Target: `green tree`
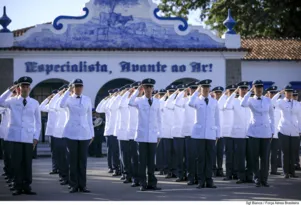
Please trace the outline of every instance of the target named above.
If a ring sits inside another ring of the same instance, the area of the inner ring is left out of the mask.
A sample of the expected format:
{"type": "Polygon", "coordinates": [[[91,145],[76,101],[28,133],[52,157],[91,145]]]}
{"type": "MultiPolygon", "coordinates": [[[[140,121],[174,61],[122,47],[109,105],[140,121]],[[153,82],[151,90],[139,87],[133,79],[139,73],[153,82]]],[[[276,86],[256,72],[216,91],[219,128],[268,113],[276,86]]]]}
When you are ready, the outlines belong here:
{"type": "Polygon", "coordinates": [[[243,36],[254,37],[254,36],[275,37],[301,37],[301,0],[217,0],[213,2],[209,0],[163,0],[159,7],[167,16],[180,16],[187,18],[189,10],[201,9],[200,20],[204,21],[204,23],[208,25],[213,29],[217,30],[220,34],[224,33],[226,29],[223,24],[223,22],[227,16],[227,11],[230,7],[232,16],[236,21],[237,23],[234,29],[243,36]]]}

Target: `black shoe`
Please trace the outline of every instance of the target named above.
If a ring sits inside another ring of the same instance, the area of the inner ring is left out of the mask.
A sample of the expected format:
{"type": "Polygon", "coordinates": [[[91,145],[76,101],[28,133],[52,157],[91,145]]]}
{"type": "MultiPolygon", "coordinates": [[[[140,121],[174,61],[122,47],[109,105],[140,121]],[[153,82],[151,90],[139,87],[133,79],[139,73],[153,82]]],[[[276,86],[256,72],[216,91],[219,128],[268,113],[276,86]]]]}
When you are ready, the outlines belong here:
{"type": "Polygon", "coordinates": [[[238,180],[238,176],[237,175],[233,175],[233,180],[238,180]]]}
{"type": "Polygon", "coordinates": [[[285,179],[289,179],[290,178],[289,174],[285,174],[284,177],[285,179]]]}
{"type": "Polygon", "coordinates": [[[118,171],[114,171],[113,175],[111,176],[121,176],[121,173],[118,171]]]}
{"type": "Polygon", "coordinates": [[[187,185],[194,185],[195,184],[194,181],[189,181],[188,180],[187,185]]]}
{"type": "Polygon", "coordinates": [[[227,177],[223,178],[224,181],[228,181],[232,180],[232,177],[227,177]]]}
{"type": "Polygon", "coordinates": [[[255,182],[255,186],[257,187],[261,187],[261,183],[259,182],[255,182]]]}
{"type": "Polygon", "coordinates": [[[263,187],[270,187],[270,186],[267,182],[263,182],[261,183],[263,187]]]}
{"type": "Polygon", "coordinates": [[[10,191],[14,191],[15,189],[13,186],[9,188],[10,191]]]}
{"type": "Polygon", "coordinates": [[[79,188],[79,191],[85,193],[90,193],[91,191],[86,188],[79,188]]]}
{"type": "Polygon", "coordinates": [[[69,191],[69,193],[74,193],[78,192],[78,188],[74,188],[72,187],[69,191]]]}
{"type": "Polygon", "coordinates": [[[11,179],[9,179],[5,182],[9,184],[13,182],[11,179]]]}
{"type": "Polygon", "coordinates": [[[113,173],[113,171],[114,170],[110,169],[109,168],[108,173],[113,173]]]}
{"type": "Polygon", "coordinates": [[[11,187],[9,188],[13,187],[13,183],[11,183],[7,185],[9,186],[7,187],[11,187]]]}
{"type": "Polygon", "coordinates": [[[178,178],[174,181],[177,182],[181,182],[186,181],[182,178],[178,178]]]}
{"type": "Polygon", "coordinates": [[[277,172],[270,172],[271,175],[281,175],[281,173],[277,172]]]}
{"type": "Polygon", "coordinates": [[[150,190],[161,190],[162,188],[155,186],[147,186],[147,189],[150,190]]]}
{"type": "Polygon", "coordinates": [[[300,165],[296,165],[295,168],[295,170],[301,170],[301,169],[300,165]]]}
{"type": "Polygon", "coordinates": [[[141,185],[138,183],[133,183],[132,182],[131,187],[137,187],[141,185]]]}
{"type": "Polygon", "coordinates": [[[60,177],[59,182],[63,182],[64,180],[65,179],[61,178],[60,177]]]}
{"type": "Polygon", "coordinates": [[[128,183],[132,183],[132,180],[130,179],[126,179],[122,182],[126,184],[128,183]]]}
{"type": "Polygon", "coordinates": [[[22,191],[20,190],[14,190],[12,193],[13,196],[21,195],[22,193],[22,191]]]}
{"type": "Polygon", "coordinates": [[[174,177],[172,175],[172,174],[173,173],[169,173],[164,177],[167,179],[174,177]]]}
{"type": "Polygon", "coordinates": [[[164,175],[164,172],[162,171],[160,171],[158,175],[164,175]]]}
{"type": "Polygon", "coordinates": [[[49,173],[51,175],[58,174],[58,171],[54,170],[49,173]]]}
{"type": "Polygon", "coordinates": [[[198,185],[196,184],[199,184],[197,179],[196,181],[195,179],[194,184],[198,185]]]}
{"type": "Polygon", "coordinates": [[[246,181],[240,179],[236,181],[236,184],[242,184],[246,182],[246,181]]]}
{"type": "Polygon", "coordinates": [[[140,189],[140,191],[146,191],[147,190],[147,186],[141,186],[140,189]]]}
{"type": "Polygon", "coordinates": [[[206,184],[206,188],[217,188],[217,186],[216,186],[212,183],[208,184],[206,184]]]}
{"type": "Polygon", "coordinates": [[[4,173],[0,176],[6,176],[6,174],[4,173]]]}
{"type": "Polygon", "coordinates": [[[202,184],[197,184],[199,185],[195,188],[202,189],[200,188],[205,188],[205,184],[204,183],[202,184]]]}
{"type": "Polygon", "coordinates": [[[65,180],[61,182],[60,185],[68,185],[68,181],[65,180]]]}
{"type": "Polygon", "coordinates": [[[34,192],[30,190],[23,190],[23,193],[26,195],[36,195],[36,192],[34,192]]]}
{"type": "Polygon", "coordinates": [[[70,190],[72,188],[69,184],[68,189],[70,190]]]}
{"type": "Polygon", "coordinates": [[[7,180],[10,178],[7,176],[5,176],[4,179],[7,180]]]}
{"type": "Polygon", "coordinates": [[[298,178],[300,177],[294,174],[290,174],[290,178],[298,178]]]}
{"type": "Polygon", "coordinates": [[[120,180],[125,180],[127,178],[125,176],[121,176],[120,180]]]}

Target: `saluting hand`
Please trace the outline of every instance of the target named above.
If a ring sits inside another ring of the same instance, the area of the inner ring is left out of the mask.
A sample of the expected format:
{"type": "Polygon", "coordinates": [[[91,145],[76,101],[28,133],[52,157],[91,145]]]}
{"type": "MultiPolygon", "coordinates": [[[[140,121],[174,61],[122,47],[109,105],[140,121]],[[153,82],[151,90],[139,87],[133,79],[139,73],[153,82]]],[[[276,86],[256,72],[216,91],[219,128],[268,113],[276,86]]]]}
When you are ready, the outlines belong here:
{"type": "Polygon", "coordinates": [[[8,89],[11,90],[9,91],[13,92],[17,89],[18,85],[14,85],[8,89]]]}
{"type": "Polygon", "coordinates": [[[199,92],[201,92],[201,85],[199,85],[196,91],[199,92]]]}
{"type": "Polygon", "coordinates": [[[238,93],[239,91],[239,87],[233,92],[238,93]]]}
{"type": "Polygon", "coordinates": [[[255,86],[254,84],[250,90],[250,92],[254,92],[255,86]]]}
{"type": "Polygon", "coordinates": [[[158,93],[154,95],[154,99],[155,98],[159,99],[160,98],[160,94],[158,93]]]}
{"type": "Polygon", "coordinates": [[[278,93],[283,94],[284,94],[285,90],[282,90],[278,93]]]}

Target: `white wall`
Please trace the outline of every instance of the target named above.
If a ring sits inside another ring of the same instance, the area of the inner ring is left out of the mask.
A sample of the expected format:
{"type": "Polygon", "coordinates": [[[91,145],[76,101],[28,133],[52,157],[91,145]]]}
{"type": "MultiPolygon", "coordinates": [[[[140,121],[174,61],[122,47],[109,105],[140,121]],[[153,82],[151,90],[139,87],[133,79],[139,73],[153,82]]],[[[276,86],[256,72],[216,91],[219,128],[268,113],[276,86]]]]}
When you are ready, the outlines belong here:
{"type": "Polygon", "coordinates": [[[278,88],[281,89],[285,86],[291,81],[301,81],[301,62],[292,61],[284,62],[278,61],[280,62],[266,61],[263,62],[259,61],[242,61],[242,80],[245,80],[252,81],[256,79],[260,79],[264,81],[273,81],[278,88]]]}
{"type": "Polygon", "coordinates": [[[52,78],[58,78],[70,81],[76,78],[81,78],[84,82],[84,94],[91,97],[92,103],[94,103],[97,93],[104,84],[116,78],[124,78],[131,79],[135,81],[141,80],[145,78],[152,78],[156,80],[156,84],[155,89],[159,89],[164,88],[174,81],[182,78],[211,79],[213,80],[212,86],[219,85],[225,86],[225,60],[219,52],[203,53],[192,53],[158,52],[101,52],[80,52],[72,53],[66,52],[62,53],[54,52],[36,53],[26,52],[14,57],[14,80],[16,80],[20,77],[25,75],[33,78],[32,88],[42,81],[52,78]],[[26,72],[26,68],[25,63],[30,61],[39,63],[37,64],[64,64],[68,61],[72,64],[77,64],[81,61],[85,61],[89,64],[93,64],[98,61],[102,64],[107,64],[112,73],[90,72],[79,73],[69,72],[52,72],[47,75],[45,72],[38,72],[30,73],[26,72]],[[121,68],[119,64],[122,61],[126,61],[138,64],[156,64],[159,60],[161,64],[167,64],[166,73],[134,72],[121,72],[121,68]],[[203,64],[213,64],[212,72],[198,72],[200,73],[191,72],[190,62],[199,62],[203,64]],[[186,65],[186,72],[180,73],[182,72],[175,73],[171,72],[171,65],[175,64],[180,65],[186,65]]]}

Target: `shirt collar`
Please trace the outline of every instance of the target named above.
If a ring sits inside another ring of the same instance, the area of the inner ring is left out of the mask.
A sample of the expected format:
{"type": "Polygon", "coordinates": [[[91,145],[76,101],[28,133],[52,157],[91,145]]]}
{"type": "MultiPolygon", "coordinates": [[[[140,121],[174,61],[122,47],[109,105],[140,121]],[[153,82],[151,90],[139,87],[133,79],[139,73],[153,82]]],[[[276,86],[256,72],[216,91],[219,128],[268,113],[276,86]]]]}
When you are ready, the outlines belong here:
{"type": "MultiPolygon", "coordinates": [[[[24,99],[20,94],[17,98],[20,100],[23,100],[24,99]]],[[[28,95],[25,99],[28,101],[30,97],[28,95]]]]}
{"type": "MultiPolygon", "coordinates": [[[[78,96],[78,95],[74,94],[72,94],[72,97],[77,98],[78,96]]],[[[82,95],[81,95],[78,97],[82,97],[82,95]]]]}
{"type": "MultiPolygon", "coordinates": [[[[285,97],[284,100],[287,102],[289,102],[289,99],[285,97]]],[[[291,103],[293,100],[294,99],[290,99],[291,103]]]]}
{"type": "MultiPolygon", "coordinates": [[[[147,101],[149,99],[149,97],[148,99],[144,94],[143,99],[144,97],[147,101]]],[[[150,98],[152,100],[153,100],[153,97],[150,98]]]]}
{"type": "Polygon", "coordinates": [[[263,98],[262,94],[260,97],[258,97],[255,95],[252,97],[257,100],[258,98],[263,99],[263,98]]]}

